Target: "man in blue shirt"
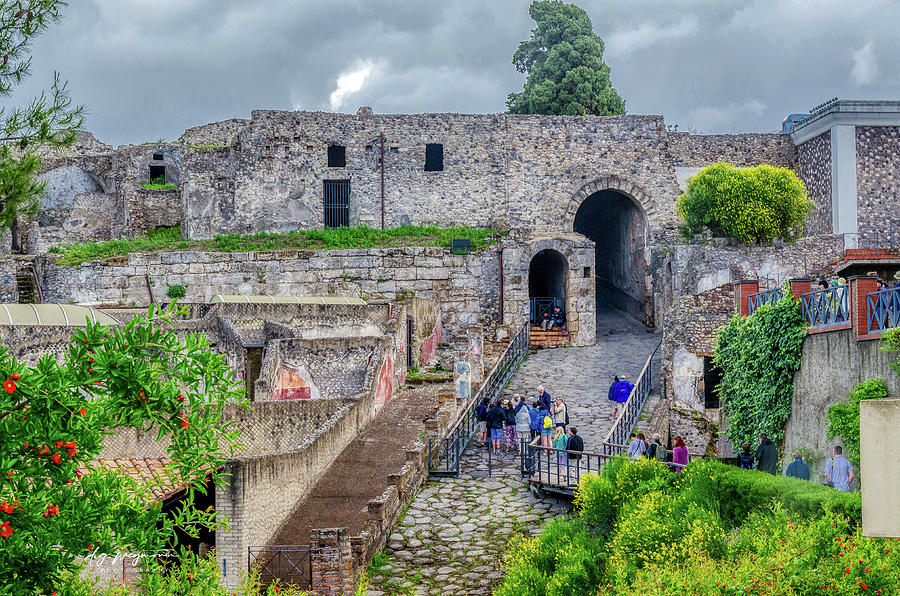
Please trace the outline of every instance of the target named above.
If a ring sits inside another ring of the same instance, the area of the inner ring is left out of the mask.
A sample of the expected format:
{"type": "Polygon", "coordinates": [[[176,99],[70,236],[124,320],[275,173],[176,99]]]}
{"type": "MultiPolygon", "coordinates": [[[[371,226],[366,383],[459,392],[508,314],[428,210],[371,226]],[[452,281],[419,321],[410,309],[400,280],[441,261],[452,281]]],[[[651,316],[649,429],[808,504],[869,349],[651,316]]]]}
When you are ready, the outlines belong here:
{"type": "Polygon", "coordinates": [[[794,459],[788,466],[785,473],[786,476],[804,480],[810,480],[810,468],[803,460],[799,452],[794,451],[793,455],[794,459]]]}
{"type": "Polygon", "coordinates": [[[842,456],[842,446],[835,446],[834,451],[834,456],[827,461],[825,469],[825,475],[826,481],[831,482],[834,488],[846,492],[850,492],[850,484],[853,479],[853,467],[851,463],[842,456]]]}

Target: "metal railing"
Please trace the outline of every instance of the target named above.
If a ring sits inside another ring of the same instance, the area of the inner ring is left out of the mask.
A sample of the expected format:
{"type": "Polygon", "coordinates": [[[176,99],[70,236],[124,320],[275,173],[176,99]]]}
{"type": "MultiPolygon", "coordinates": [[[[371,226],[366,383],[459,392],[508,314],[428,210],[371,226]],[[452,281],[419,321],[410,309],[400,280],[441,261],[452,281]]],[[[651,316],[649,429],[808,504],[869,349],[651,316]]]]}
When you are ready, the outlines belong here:
{"type": "Polygon", "coordinates": [[[801,307],[802,315],[813,329],[851,322],[850,312],[849,286],[843,285],[835,287],[812,291],[801,295],[801,307]]]}
{"type": "Polygon", "coordinates": [[[463,414],[442,438],[430,438],[428,444],[428,463],[430,475],[434,477],[449,476],[458,476],[460,469],[460,460],[478,428],[478,422],[476,414],[476,406],[485,398],[492,402],[500,395],[503,389],[524,358],[529,348],[530,326],[527,322],[511,340],[509,345],[498,361],[487,375],[478,390],[462,408],[463,414]]]}
{"type": "MultiPolygon", "coordinates": [[[[619,453],[599,453],[572,451],[542,446],[538,443],[541,439],[537,438],[529,443],[522,439],[521,470],[523,477],[529,478],[532,483],[540,485],[546,489],[569,494],[573,494],[583,476],[590,474],[599,474],[609,461],[619,456],[619,453]]],[[[668,461],[667,465],[672,469],[685,467],[668,461]]],[[[622,451],[628,450],[626,445],[614,445],[622,451]]]]}
{"type": "Polygon", "coordinates": [[[621,451],[620,447],[626,443],[629,435],[637,421],[652,387],[653,373],[653,359],[662,342],[660,341],[649,356],[635,383],[627,400],[621,407],[619,413],[603,443],[604,455],[612,455],[621,451]]]}
{"type": "Polygon", "coordinates": [[[304,589],[310,587],[312,576],[312,563],[309,545],[273,545],[260,547],[248,546],[248,572],[255,567],[259,567],[260,581],[263,585],[268,585],[277,580],[282,584],[294,585],[304,589]]]}
{"type": "Polygon", "coordinates": [[[773,304],[779,301],[783,295],[783,288],[777,288],[755,293],[749,295],[749,313],[751,314],[764,304],[773,304]]]}
{"type": "Polygon", "coordinates": [[[544,314],[548,314],[552,313],[554,307],[559,306],[562,310],[564,307],[564,299],[557,297],[532,297],[530,300],[530,319],[531,323],[538,325],[542,322],[544,314]]]}
{"type": "Polygon", "coordinates": [[[867,310],[867,333],[876,333],[895,328],[900,327],[900,286],[867,294],[866,298],[867,310]]]}

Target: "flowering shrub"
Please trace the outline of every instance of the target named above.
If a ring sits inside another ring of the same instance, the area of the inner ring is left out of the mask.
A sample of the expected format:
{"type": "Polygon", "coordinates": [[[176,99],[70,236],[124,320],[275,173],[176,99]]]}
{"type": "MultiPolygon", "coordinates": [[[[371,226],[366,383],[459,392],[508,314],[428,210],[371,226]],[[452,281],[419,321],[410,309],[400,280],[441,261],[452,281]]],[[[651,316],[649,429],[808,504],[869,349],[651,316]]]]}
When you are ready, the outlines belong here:
{"type": "Polygon", "coordinates": [[[564,594],[733,595],[804,595],[818,593],[857,594],[900,594],[900,541],[862,537],[860,533],[860,496],[811,483],[737,468],[712,461],[696,460],[677,476],[655,461],[621,459],[608,464],[601,475],[583,479],[575,497],[580,520],[551,521],[537,538],[515,541],[505,561],[507,572],[503,585],[494,593],[504,596],[564,594]],[[609,530],[590,526],[592,519],[611,524],[609,530]]]}
{"type": "Polygon", "coordinates": [[[790,169],[765,165],[749,168],[738,168],[721,162],[706,167],[688,180],[685,192],[678,200],[676,206],[681,222],[679,230],[682,236],[689,239],[707,229],[715,236],[733,238],[745,243],[770,241],[777,237],[791,242],[802,235],[805,218],[814,205],[807,197],[807,192],[801,180],[790,169]]]}
{"type": "MultiPolygon", "coordinates": [[[[35,367],[28,367],[0,347],[0,375],[5,381],[0,396],[0,575],[6,594],[46,594],[64,589],[63,579],[77,571],[77,556],[125,551],[148,553],[177,545],[176,529],[196,537],[200,528],[222,527],[225,523],[213,510],[201,511],[192,506],[195,491],[204,491],[207,473],[220,483],[225,480],[218,468],[236,445],[237,434],[220,421],[225,403],[247,403],[222,355],[213,352],[202,335],[183,335],[161,329],[171,321],[174,310],[163,311],[151,306],[146,317],[137,317],[120,329],[90,323],[76,332],[60,360],[46,354],[35,367]],[[158,484],[185,484],[187,496],[171,517],[162,514],[161,504],[153,499],[149,487],[115,471],[92,468],[91,463],[100,453],[104,436],[122,427],[138,428],[169,439],[168,455],[172,462],[162,472],[158,484]]],[[[151,559],[142,559],[148,572],[154,565],[151,559]]]]}

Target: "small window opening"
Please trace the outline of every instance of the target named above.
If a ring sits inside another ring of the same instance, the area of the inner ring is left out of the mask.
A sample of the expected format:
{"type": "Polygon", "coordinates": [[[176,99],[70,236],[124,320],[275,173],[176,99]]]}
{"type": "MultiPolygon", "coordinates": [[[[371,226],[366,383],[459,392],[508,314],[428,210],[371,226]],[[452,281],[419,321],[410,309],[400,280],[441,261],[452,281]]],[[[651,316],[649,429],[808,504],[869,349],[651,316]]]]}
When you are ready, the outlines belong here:
{"type": "Polygon", "coordinates": [[[704,367],[703,374],[703,385],[702,390],[705,409],[718,409],[720,406],[719,396],[716,390],[722,379],[722,371],[714,364],[712,356],[703,356],[704,367]]]}
{"type": "Polygon", "coordinates": [[[164,159],[164,157],[163,153],[153,153],[153,160],[158,161],[160,161],[164,159]]]}
{"type": "Polygon", "coordinates": [[[345,146],[337,145],[330,145],[328,148],[327,159],[328,163],[328,167],[346,167],[346,150],[345,146]]]}
{"type": "Polygon", "coordinates": [[[583,277],[586,278],[590,278],[591,276],[591,268],[589,267],[584,267],[583,270],[583,277]]]}
{"type": "Polygon", "coordinates": [[[399,148],[395,146],[393,146],[389,148],[389,152],[392,153],[397,153],[399,152],[399,148]]]}
{"type": "Polygon", "coordinates": [[[149,168],[149,180],[152,182],[161,179],[164,181],[166,176],[166,169],[164,165],[150,165],[149,168]]]}
{"type": "Polygon", "coordinates": [[[444,167],[443,162],[443,144],[430,143],[426,144],[426,148],[425,171],[443,171],[444,167]]]}

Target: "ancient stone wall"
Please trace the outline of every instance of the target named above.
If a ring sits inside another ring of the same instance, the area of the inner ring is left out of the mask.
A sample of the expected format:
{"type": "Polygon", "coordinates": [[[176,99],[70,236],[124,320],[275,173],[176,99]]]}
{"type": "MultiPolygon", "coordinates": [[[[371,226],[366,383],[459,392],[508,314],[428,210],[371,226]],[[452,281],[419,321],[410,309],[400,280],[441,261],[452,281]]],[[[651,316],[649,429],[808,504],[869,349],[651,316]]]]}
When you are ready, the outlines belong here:
{"type": "Polygon", "coordinates": [[[666,380],[667,397],[674,397],[676,406],[699,411],[704,411],[703,397],[699,390],[703,374],[703,356],[713,353],[716,330],[725,324],[734,313],[733,282],[744,279],[761,279],[760,289],[771,289],[780,286],[791,277],[818,277],[843,254],[843,240],[840,236],[823,235],[804,238],[794,244],[757,246],[682,245],[655,251],[652,266],[655,288],[654,292],[663,327],[663,374],[666,380]]]}
{"type": "Polygon", "coordinates": [[[47,295],[46,301],[66,303],[145,304],[149,303],[145,275],[150,275],[155,298],[163,300],[167,286],[181,284],[186,290],[185,302],[206,302],[216,294],[318,295],[362,296],[371,302],[395,299],[412,294],[435,299],[441,306],[442,328],[453,337],[472,324],[481,324],[492,329],[499,318],[499,255],[492,246],[478,253],[455,255],[445,248],[408,247],[389,249],[356,249],[329,251],[291,251],[260,253],[217,253],[183,252],[130,254],[123,265],[87,263],[75,268],[55,266],[55,255],[46,255],[41,262],[42,283],[47,295]]]}
{"type": "Polygon", "coordinates": [[[737,166],[753,166],[761,164],[767,164],[786,167],[796,170],[798,166],[797,150],[788,135],[764,133],[755,133],[716,135],[699,135],[682,132],[675,132],[668,135],[669,152],[676,166],[701,167],[721,161],[737,166]]]}
{"type": "Polygon", "coordinates": [[[857,171],[857,200],[859,241],[861,246],[900,246],[900,212],[897,205],[900,200],[900,127],[867,127],[857,126],[856,131],[857,171]]]}
{"type": "Polygon", "coordinates": [[[806,187],[809,199],[815,203],[816,209],[808,215],[806,228],[808,235],[826,234],[831,233],[833,228],[832,215],[832,175],[831,152],[831,135],[829,131],[802,144],[798,147],[799,159],[799,174],[801,179],[806,187]]]}

